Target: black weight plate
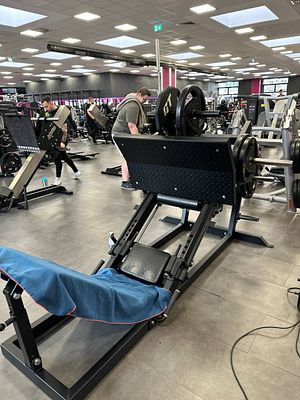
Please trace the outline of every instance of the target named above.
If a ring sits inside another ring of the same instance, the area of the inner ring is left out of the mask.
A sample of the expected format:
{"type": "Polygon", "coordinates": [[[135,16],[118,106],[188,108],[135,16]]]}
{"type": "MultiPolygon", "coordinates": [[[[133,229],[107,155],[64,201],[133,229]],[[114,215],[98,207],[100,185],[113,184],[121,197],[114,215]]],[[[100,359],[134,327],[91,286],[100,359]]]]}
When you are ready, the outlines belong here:
{"type": "Polygon", "coordinates": [[[293,146],[291,146],[292,150],[291,154],[291,158],[293,161],[293,172],[296,173],[300,173],[300,139],[296,139],[293,146]]]}
{"type": "Polygon", "coordinates": [[[294,204],[296,208],[300,208],[300,180],[298,179],[293,182],[293,196],[294,204]]]}
{"type": "Polygon", "coordinates": [[[243,165],[242,169],[242,173],[240,191],[242,197],[247,198],[251,198],[255,190],[256,186],[256,181],[255,177],[258,173],[258,165],[250,161],[253,158],[258,158],[258,147],[256,139],[252,136],[248,136],[244,141],[239,154],[239,165],[243,165]]]}
{"type": "Polygon", "coordinates": [[[1,166],[1,170],[3,174],[11,174],[16,172],[21,168],[22,164],[21,158],[18,154],[14,153],[8,153],[6,154],[5,154],[2,160],[1,166]]]}
{"type": "Polygon", "coordinates": [[[176,135],[176,125],[175,121],[176,117],[176,111],[177,103],[180,92],[177,88],[169,86],[162,91],[158,97],[156,102],[155,117],[156,130],[161,134],[166,135],[176,135]]]}
{"type": "Polygon", "coordinates": [[[5,148],[7,148],[11,146],[13,142],[13,140],[10,133],[7,129],[1,129],[0,132],[0,147],[5,148]]]}
{"type": "Polygon", "coordinates": [[[244,142],[249,136],[250,135],[242,134],[238,136],[233,147],[233,156],[236,168],[237,182],[240,183],[238,182],[242,179],[243,173],[243,165],[239,163],[239,155],[244,142]]]}
{"type": "Polygon", "coordinates": [[[198,136],[204,133],[206,126],[206,119],[200,116],[198,112],[204,111],[206,107],[205,98],[203,93],[200,87],[194,85],[190,85],[185,87],[180,95],[177,106],[176,113],[176,124],[177,130],[179,135],[184,136],[198,136]]]}

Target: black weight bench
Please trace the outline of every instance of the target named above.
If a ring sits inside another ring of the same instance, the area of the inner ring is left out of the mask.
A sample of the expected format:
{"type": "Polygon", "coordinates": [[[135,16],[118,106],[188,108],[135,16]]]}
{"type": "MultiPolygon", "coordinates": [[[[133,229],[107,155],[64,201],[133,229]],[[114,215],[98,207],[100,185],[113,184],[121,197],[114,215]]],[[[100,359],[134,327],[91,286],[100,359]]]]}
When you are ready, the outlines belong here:
{"type": "MultiPolygon", "coordinates": [[[[117,340],[112,343],[107,353],[103,356],[71,387],[66,386],[43,367],[42,360],[38,350],[39,340],[43,340],[72,319],[76,312],[59,311],[55,308],[50,310],[53,314],[46,316],[31,326],[21,296],[24,288],[37,288],[45,295],[41,281],[34,273],[25,272],[25,282],[19,276],[20,255],[6,249],[0,255],[0,267],[2,271],[2,278],[8,281],[4,290],[11,316],[2,326],[14,324],[16,335],[1,345],[4,356],[10,361],[50,397],[56,400],[82,400],[132,347],[141,337],[169,314],[176,300],[220,253],[236,238],[248,240],[263,245],[267,244],[261,237],[236,231],[241,199],[236,189],[235,167],[229,137],[202,137],[194,138],[127,135],[120,135],[114,139],[127,161],[133,185],[148,193],[134,214],[110,251],[110,258],[103,269],[91,277],[79,273],[75,273],[61,266],[54,266],[51,262],[37,259],[27,255],[21,255],[31,269],[32,263],[49,275],[52,268],[60,270],[65,280],[66,285],[73,287],[74,279],[90,282],[100,278],[99,284],[104,284],[101,279],[107,273],[125,282],[131,282],[141,290],[147,291],[151,288],[159,293],[168,294],[158,313],[150,314],[141,321],[128,326],[128,330],[121,332],[117,340]],[[180,224],[171,232],[149,244],[141,244],[143,234],[160,206],[166,204],[188,210],[195,210],[198,214],[196,221],[190,224],[186,237],[182,238],[176,251],[171,254],[159,249],[186,229],[186,221],[180,224]],[[232,209],[230,220],[227,229],[219,232],[221,238],[210,251],[197,262],[192,262],[206,232],[212,230],[213,218],[222,211],[223,204],[231,205],[232,209]]],[[[76,310],[85,295],[89,301],[88,291],[76,291],[76,310]]],[[[113,306],[118,299],[120,287],[113,292],[116,297],[113,301],[105,303],[105,308],[114,312],[113,306]]],[[[52,284],[61,286],[60,281],[55,273],[52,284]]],[[[131,323],[141,320],[132,311],[131,323]]],[[[140,298],[129,289],[129,294],[136,302],[140,298]]],[[[46,297],[53,298],[53,290],[47,290],[46,297]]],[[[100,307],[100,301],[90,300],[95,307],[100,307]]],[[[115,279],[107,289],[116,289],[115,279]]],[[[78,313],[79,318],[86,315],[78,313]]]]}

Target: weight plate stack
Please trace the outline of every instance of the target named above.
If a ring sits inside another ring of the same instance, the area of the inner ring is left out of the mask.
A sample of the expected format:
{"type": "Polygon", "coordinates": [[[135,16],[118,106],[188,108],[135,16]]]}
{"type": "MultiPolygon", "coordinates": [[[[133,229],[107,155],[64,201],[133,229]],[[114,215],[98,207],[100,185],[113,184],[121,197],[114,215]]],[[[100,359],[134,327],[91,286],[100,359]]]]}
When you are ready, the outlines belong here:
{"type": "Polygon", "coordinates": [[[300,208],[300,179],[295,179],[293,183],[293,196],[294,204],[296,208],[300,208]]]}
{"type": "Polygon", "coordinates": [[[2,174],[6,175],[10,175],[18,171],[21,167],[22,166],[22,162],[21,158],[18,154],[14,153],[8,153],[3,156],[1,164],[1,168],[2,174]]]}

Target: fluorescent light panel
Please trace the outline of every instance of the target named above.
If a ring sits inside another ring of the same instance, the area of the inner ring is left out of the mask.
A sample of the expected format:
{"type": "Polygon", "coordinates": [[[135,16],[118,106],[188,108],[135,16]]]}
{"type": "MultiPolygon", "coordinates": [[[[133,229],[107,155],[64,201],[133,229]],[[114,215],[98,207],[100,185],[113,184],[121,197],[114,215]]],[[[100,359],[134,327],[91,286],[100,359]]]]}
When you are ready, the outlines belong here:
{"type": "Polygon", "coordinates": [[[121,52],[119,53],[128,54],[132,54],[136,52],[135,50],[131,49],[124,49],[119,51],[121,52]]]}
{"type": "Polygon", "coordinates": [[[37,77],[50,78],[60,76],[57,74],[46,73],[43,73],[39,74],[33,75],[37,77]]]}
{"type": "Polygon", "coordinates": [[[77,55],[72,55],[64,53],[53,52],[49,51],[51,52],[47,52],[34,55],[31,57],[43,58],[48,59],[61,60],[73,58],[78,57],[77,55]]]}
{"type": "Polygon", "coordinates": [[[88,22],[93,21],[100,18],[100,15],[94,14],[89,12],[85,12],[83,13],[79,13],[81,14],[74,15],[74,18],[80,19],[88,22]]]}
{"type": "Polygon", "coordinates": [[[79,58],[82,60],[90,61],[95,59],[95,57],[89,56],[84,56],[79,58]]]}
{"type": "Polygon", "coordinates": [[[252,28],[248,27],[244,28],[240,28],[235,30],[236,33],[241,34],[246,34],[254,32],[254,30],[252,28]]]}
{"type": "Polygon", "coordinates": [[[203,57],[203,55],[192,52],[187,52],[183,53],[169,54],[168,55],[164,57],[169,58],[176,60],[192,59],[193,58],[203,57]]]}
{"type": "Polygon", "coordinates": [[[205,49],[205,46],[200,45],[196,45],[194,46],[190,46],[189,49],[194,50],[200,50],[205,49]]]}
{"type": "Polygon", "coordinates": [[[220,62],[205,64],[212,67],[222,67],[231,65],[235,65],[237,64],[230,61],[222,61],[224,62],[220,62]]]}
{"type": "Polygon", "coordinates": [[[130,47],[146,44],[150,42],[123,35],[125,36],[121,36],[109,39],[98,41],[94,43],[98,44],[113,47],[125,49],[125,48],[130,47]]]}
{"type": "Polygon", "coordinates": [[[39,49],[31,48],[24,48],[20,50],[23,52],[34,53],[39,51],[39,49]]]}
{"type": "Polygon", "coordinates": [[[48,17],[45,15],[39,14],[26,11],[1,5],[0,6],[0,25],[2,25],[12,27],[17,27],[36,21],[48,17]]]}
{"type": "Polygon", "coordinates": [[[267,39],[268,38],[264,35],[257,35],[259,36],[254,36],[250,37],[250,40],[255,41],[259,41],[267,39]]]}
{"type": "Polygon", "coordinates": [[[208,12],[215,11],[216,9],[216,8],[208,4],[204,4],[202,5],[189,8],[191,9],[189,10],[197,14],[200,14],[208,12]]]}
{"type": "Polygon", "coordinates": [[[220,54],[219,57],[224,58],[228,58],[232,56],[232,54],[227,53],[225,54],[220,54]]]}
{"type": "Polygon", "coordinates": [[[254,24],[263,22],[276,20],[279,19],[268,7],[264,6],[257,7],[251,8],[229,13],[219,15],[211,17],[210,18],[230,28],[248,25],[249,24],[254,24]]]}
{"type": "Polygon", "coordinates": [[[73,38],[70,37],[68,38],[61,39],[61,42],[71,44],[73,44],[81,42],[81,39],[73,38]]]}
{"type": "Polygon", "coordinates": [[[248,67],[250,68],[244,68],[234,69],[234,71],[239,72],[246,72],[253,71],[257,71],[257,68],[253,67],[248,67]]]}
{"type": "Polygon", "coordinates": [[[137,27],[133,25],[129,24],[125,23],[127,24],[123,24],[121,25],[115,26],[115,30],[116,29],[124,31],[129,31],[137,29],[137,27]]]}
{"type": "Polygon", "coordinates": [[[43,32],[38,31],[34,30],[26,30],[19,33],[22,35],[23,35],[35,38],[35,37],[39,37],[39,36],[43,35],[43,32]]]}
{"type": "Polygon", "coordinates": [[[52,66],[59,66],[63,64],[58,62],[54,62],[49,64],[52,66]]]}
{"type": "Polygon", "coordinates": [[[279,51],[287,49],[286,48],[282,46],[280,47],[272,48],[273,51],[279,51]]]}
{"type": "Polygon", "coordinates": [[[74,69],[64,70],[64,72],[82,73],[87,72],[96,72],[97,70],[90,69],[80,68],[72,68],[74,69]]]}
{"type": "Polygon", "coordinates": [[[175,40],[168,42],[173,45],[179,45],[186,44],[187,42],[187,41],[182,39],[178,39],[176,40],[175,40]]]}
{"type": "Polygon", "coordinates": [[[20,68],[32,65],[33,64],[28,63],[12,62],[6,61],[1,63],[0,62],[0,67],[5,67],[20,68]]]}
{"type": "Polygon", "coordinates": [[[288,54],[287,57],[291,58],[295,59],[293,58],[300,57],[300,53],[291,53],[293,54],[288,54]]]}
{"type": "Polygon", "coordinates": [[[140,55],[145,58],[150,58],[155,57],[155,54],[151,53],[148,53],[140,55]]]}
{"type": "Polygon", "coordinates": [[[242,57],[234,57],[230,58],[232,61],[237,61],[242,59],[242,57]]]}

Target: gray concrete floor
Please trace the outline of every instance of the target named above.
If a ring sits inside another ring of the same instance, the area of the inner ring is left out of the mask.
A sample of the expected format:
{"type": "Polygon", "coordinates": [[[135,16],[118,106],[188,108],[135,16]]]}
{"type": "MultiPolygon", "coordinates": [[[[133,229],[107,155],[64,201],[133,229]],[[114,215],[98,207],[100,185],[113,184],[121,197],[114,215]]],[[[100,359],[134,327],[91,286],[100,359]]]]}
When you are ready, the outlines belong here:
{"type": "MultiPolygon", "coordinates": [[[[229,356],[232,344],[242,333],[262,325],[275,325],[284,326],[294,323],[299,317],[296,307],[296,295],[288,301],[286,288],[296,285],[300,276],[299,223],[300,216],[287,213],[284,205],[267,203],[252,199],[243,203],[243,212],[261,217],[259,223],[240,221],[239,229],[261,234],[274,245],[274,250],[236,241],[221,254],[176,303],[167,321],[149,332],[87,398],[92,399],[121,400],[153,400],[162,397],[166,400],[241,400],[243,397],[234,380],[230,367],[229,356]]],[[[101,169],[118,164],[120,160],[118,153],[112,145],[93,146],[90,142],[82,141],[71,145],[72,150],[99,151],[99,155],[93,160],[76,162],[83,175],[79,181],[72,181],[72,171],[64,165],[63,182],[68,189],[74,190],[74,196],[57,195],[31,202],[29,211],[16,210],[0,215],[0,243],[41,257],[45,257],[83,272],[91,273],[100,258],[108,259],[108,233],[113,230],[117,237],[133,213],[133,206],[142,200],[141,192],[121,192],[119,178],[100,174],[101,169]]],[[[300,382],[300,361],[295,352],[296,329],[289,335],[274,331],[248,337],[239,344],[235,354],[235,365],[241,381],[251,400],[299,400],[300,382]]],[[[69,385],[107,348],[107,341],[119,334],[120,330],[87,321],[76,320],[40,346],[44,366],[69,385]]],[[[6,360],[0,356],[0,375],[1,399],[41,400],[48,398],[6,360]]],[[[146,242],[171,228],[157,219],[164,215],[180,216],[179,211],[170,207],[161,209],[144,238],[146,242]]],[[[44,314],[44,310],[33,302],[29,296],[23,295],[32,322],[44,314]]],[[[47,176],[50,182],[54,179],[54,165],[44,171],[38,171],[32,182],[32,188],[41,187],[41,176],[47,176]]],[[[4,296],[0,296],[0,320],[7,320],[8,312],[4,296]]],[[[216,239],[208,237],[197,254],[197,259],[214,244],[216,239]]],[[[13,334],[13,326],[0,333],[1,342],[13,334]]],[[[217,219],[223,223],[228,215],[227,208],[217,219]]],[[[0,290],[5,286],[1,280],[0,290]]]]}

